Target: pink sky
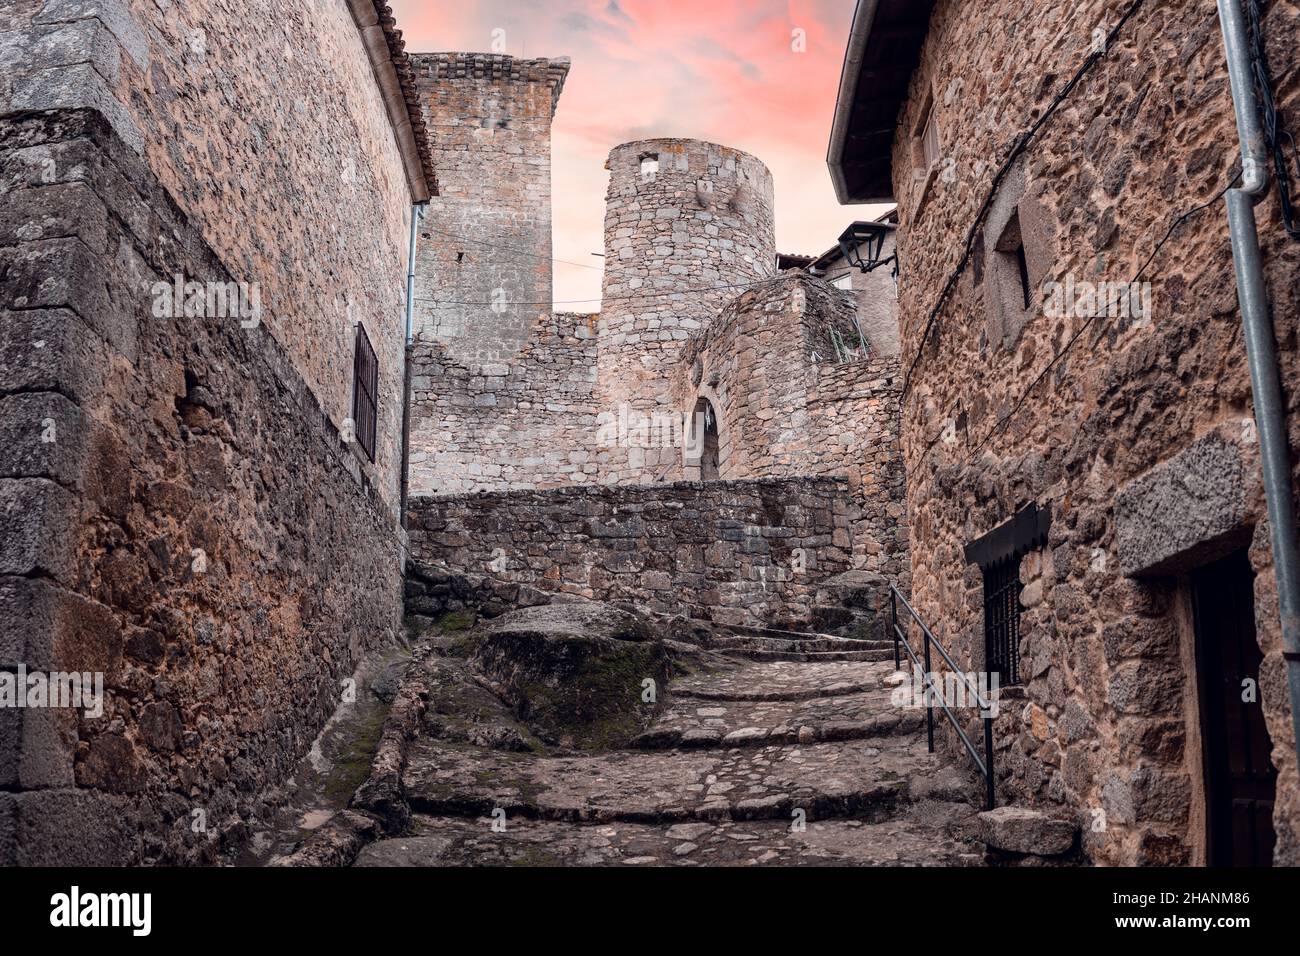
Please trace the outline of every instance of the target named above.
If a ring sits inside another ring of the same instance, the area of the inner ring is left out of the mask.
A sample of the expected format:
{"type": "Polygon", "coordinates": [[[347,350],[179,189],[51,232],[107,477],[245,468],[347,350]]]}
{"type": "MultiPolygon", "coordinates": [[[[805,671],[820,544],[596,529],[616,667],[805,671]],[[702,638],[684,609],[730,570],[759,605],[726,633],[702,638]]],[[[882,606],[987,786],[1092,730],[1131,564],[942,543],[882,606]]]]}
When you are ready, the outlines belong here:
{"type": "Polygon", "coordinates": [[[599,295],[602,240],[606,173],[602,167],[610,148],[623,142],[657,136],[692,137],[725,144],[754,154],[768,166],[775,178],[777,245],[782,252],[819,253],[829,247],[848,223],[886,208],[837,204],[824,158],[854,0],[423,0],[390,0],[410,52],[492,52],[494,31],[504,29],[504,53],[524,57],[571,57],[572,65],[553,126],[554,257],[555,300],[574,312],[596,305],[599,295]],[[802,31],[806,52],[794,52],[796,30],[802,31]]]}

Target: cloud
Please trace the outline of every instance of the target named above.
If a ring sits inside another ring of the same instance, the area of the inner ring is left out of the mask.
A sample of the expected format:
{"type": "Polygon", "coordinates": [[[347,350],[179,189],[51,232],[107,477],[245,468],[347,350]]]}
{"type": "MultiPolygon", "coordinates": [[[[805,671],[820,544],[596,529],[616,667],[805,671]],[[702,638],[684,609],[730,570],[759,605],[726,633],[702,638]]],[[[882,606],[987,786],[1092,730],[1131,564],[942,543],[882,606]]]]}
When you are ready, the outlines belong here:
{"type": "MultiPolygon", "coordinates": [[[[825,163],[826,146],[853,5],[851,0],[550,0],[463,0],[455,5],[416,0],[391,0],[409,50],[488,50],[494,28],[504,30],[508,53],[518,56],[570,56],[573,62],[553,127],[555,256],[599,263],[589,254],[600,250],[603,241],[604,161],[610,149],[621,142],[660,136],[694,137],[733,146],[757,155],[774,172],[778,245],[782,250],[823,251],[848,224],[867,210],[837,205],[825,163]],[[795,52],[791,41],[797,29],[805,39],[806,52],[795,52]]],[[[598,294],[599,272],[556,265],[556,299],[567,300],[598,294]]]]}

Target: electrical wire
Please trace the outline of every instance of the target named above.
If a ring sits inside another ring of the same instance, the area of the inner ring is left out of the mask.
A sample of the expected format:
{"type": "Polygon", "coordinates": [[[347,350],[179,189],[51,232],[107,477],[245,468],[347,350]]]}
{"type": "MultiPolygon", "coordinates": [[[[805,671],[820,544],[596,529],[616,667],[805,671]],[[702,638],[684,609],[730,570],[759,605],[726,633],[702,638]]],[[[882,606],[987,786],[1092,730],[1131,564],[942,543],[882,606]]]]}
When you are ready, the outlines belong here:
{"type": "MultiPolygon", "coordinates": [[[[973,446],[961,463],[961,467],[968,465],[996,434],[1002,430],[1022,409],[1038,386],[1100,316],[1096,312],[1086,319],[1066,343],[1050,360],[1021,394],[1009,412],[998,420],[977,444],[973,446]]],[[[1240,170],[1236,169],[1228,182],[1212,198],[1192,208],[1175,219],[1129,283],[1130,287],[1141,281],[1147,270],[1181,225],[1194,216],[1219,202],[1240,179],[1240,170]]],[[[942,440],[943,432],[926,446],[914,468],[906,473],[905,477],[909,487],[931,452],[942,440]]]]}
{"type": "Polygon", "coordinates": [[[1246,7],[1250,30],[1250,48],[1253,70],[1260,100],[1267,144],[1273,158],[1283,226],[1292,239],[1300,241],[1300,216],[1293,202],[1291,188],[1291,160],[1300,170],[1300,155],[1295,138],[1284,126],[1273,95],[1273,83],[1267,58],[1262,23],[1263,16],[1258,0],[1247,0],[1246,7]]]}
{"type": "Polygon", "coordinates": [[[1049,105],[1041,117],[1019,136],[1010,152],[992,179],[987,195],[968,230],[962,257],[946,282],[929,314],[914,356],[904,376],[900,394],[900,401],[907,396],[916,367],[924,354],[931,333],[943,308],[969,264],[976,245],[980,228],[991,209],[1003,181],[1010,172],[1016,161],[1091,69],[1103,58],[1126,25],[1144,4],[1146,0],[1134,0],[1115,27],[1109,31],[1101,48],[1093,51],[1049,105]]]}
{"type": "Polygon", "coordinates": [[[427,231],[462,242],[492,249],[506,251],[536,259],[569,265],[581,268],[603,271],[603,267],[552,257],[545,256],[517,247],[501,245],[496,243],[471,238],[433,227],[426,227],[427,231]]]}

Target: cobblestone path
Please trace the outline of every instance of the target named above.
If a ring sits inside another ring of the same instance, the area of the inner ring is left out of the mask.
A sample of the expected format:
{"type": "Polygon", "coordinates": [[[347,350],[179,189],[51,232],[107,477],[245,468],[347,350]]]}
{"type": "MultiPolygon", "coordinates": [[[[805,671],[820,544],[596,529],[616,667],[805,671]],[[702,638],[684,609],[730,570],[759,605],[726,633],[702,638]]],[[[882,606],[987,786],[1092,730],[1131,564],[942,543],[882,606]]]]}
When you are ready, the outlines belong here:
{"type": "Polygon", "coordinates": [[[402,780],[413,818],[409,836],[371,842],[355,860],[358,866],[523,865],[980,865],[985,849],[977,840],[970,779],[925,749],[923,711],[901,709],[891,704],[886,680],[893,662],[860,661],[737,660],[707,673],[681,678],[669,684],[656,721],[625,748],[602,753],[550,755],[501,748],[500,737],[478,741],[473,734],[423,733],[411,743],[402,780]]]}

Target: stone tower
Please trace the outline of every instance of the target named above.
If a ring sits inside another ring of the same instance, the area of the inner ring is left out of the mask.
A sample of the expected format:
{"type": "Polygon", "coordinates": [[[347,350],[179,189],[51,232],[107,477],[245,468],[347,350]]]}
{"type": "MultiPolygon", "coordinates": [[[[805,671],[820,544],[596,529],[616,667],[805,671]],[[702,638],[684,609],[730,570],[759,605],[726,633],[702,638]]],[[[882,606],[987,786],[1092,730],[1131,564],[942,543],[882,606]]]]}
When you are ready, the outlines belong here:
{"type": "Polygon", "coordinates": [[[555,427],[524,393],[536,383],[535,368],[521,361],[526,349],[540,337],[568,341],[552,322],[551,124],[569,67],[569,59],[519,59],[502,55],[470,53],[432,53],[411,56],[440,186],[420,227],[416,268],[408,485],[413,495],[503,486],[533,478],[514,474],[519,465],[535,471],[565,467],[544,456],[534,462],[531,446],[557,444],[544,439],[555,427]],[[518,417],[525,405],[533,409],[525,422],[518,417]]]}
{"type": "Polygon", "coordinates": [[[412,56],[435,165],[439,172],[440,195],[433,198],[421,231],[418,256],[414,332],[419,339],[442,341],[453,358],[465,361],[507,362],[518,355],[539,319],[550,314],[552,297],[551,124],[569,67],[569,59],[520,59],[504,55],[471,53],[431,53],[412,56]]]}
{"type": "Polygon", "coordinates": [[[684,413],[673,405],[673,376],[680,347],[743,291],[775,274],[775,251],[772,176],[755,157],[729,147],[688,139],[654,139],[624,144],[612,150],[606,165],[610,172],[605,219],[605,265],[598,347],[597,388],[604,432],[599,453],[602,480],[608,483],[645,483],[682,478],[682,448],[663,440],[663,430],[652,428],[649,441],[638,437],[638,425],[684,413]]]}

